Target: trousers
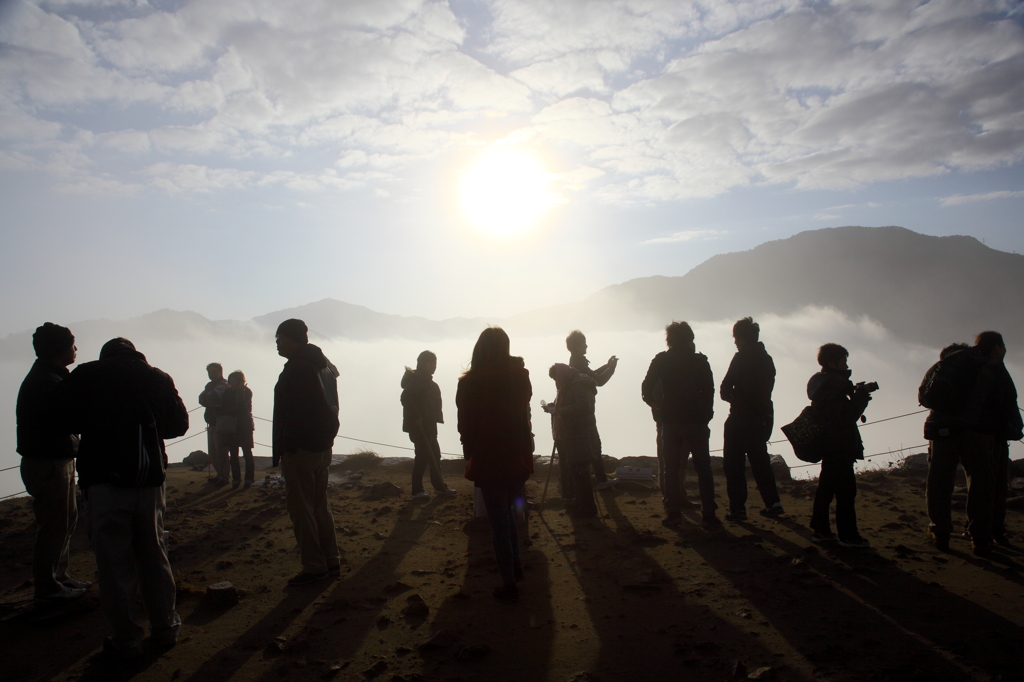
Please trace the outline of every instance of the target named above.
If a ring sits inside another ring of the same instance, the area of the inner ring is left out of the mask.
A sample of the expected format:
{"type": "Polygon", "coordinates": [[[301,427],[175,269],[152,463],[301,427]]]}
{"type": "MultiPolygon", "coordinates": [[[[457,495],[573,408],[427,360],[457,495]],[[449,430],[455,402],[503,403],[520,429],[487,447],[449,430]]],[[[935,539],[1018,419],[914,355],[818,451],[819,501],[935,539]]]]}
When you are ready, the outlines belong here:
{"type": "Polygon", "coordinates": [[[710,461],[709,444],[710,431],[706,425],[678,424],[664,423],[662,427],[662,453],[664,461],[664,486],[665,508],[667,514],[674,515],[681,513],[683,497],[681,472],[686,463],[688,456],[692,456],[694,467],[697,474],[703,516],[707,518],[714,517],[717,506],[715,501],[714,484],[710,461]]]}
{"type": "Polygon", "coordinates": [[[830,509],[833,498],[836,503],[835,515],[837,531],[840,538],[855,538],[859,535],[856,518],[855,499],[857,490],[854,469],[854,459],[845,456],[827,457],[822,460],[818,484],[814,498],[810,525],[812,529],[823,535],[831,534],[830,509]]]}
{"type": "Polygon", "coordinates": [[[744,511],[748,495],[745,467],[745,460],[749,459],[751,471],[765,507],[770,507],[780,501],[766,441],[763,437],[764,429],[760,424],[749,424],[730,416],[726,422],[724,432],[723,465],[731,511],[737,512],[744,511]]]}
{"type": "Polygon", "coordinates": [[[35,597],[41,597],[50,595],[63,590],[61,583],[68,578],[69,544],[77,524],[78,512],[75,491],[75,459],[48,460],[22,457],[20,472],[27,493],[33,497],[32,505],[38,526],[33,553],[33,578],[35,597]]]}
{"type": "Polygon", "coordinates": [[[286,486],[286,505],[300,552],[303,572],[323,574],[331,567],[338,565],[340,556],[333,516],[327,497],[328,470],[332,460],[331,451],[313,452],[300,449],[295,452],[285,452],[281,458],[281,470],[286,486]]]}
{"type": "Polygon", "coordinates": [[[524,504],[523,492],[524,480],[506,483],[480,483],[479,487],[485,504],[491,529],[493,549],[504,587],[515,585],[515,566],[521,566],[521,560],[517,524],[514,506],[524,504]]]}
{"type": "Polygon", "coordinates": [[[926,490],[926,498],[931,532],[938,537],[947,537],[952,533],[951,506],[957,465],[962,464],[966,473],[968,486],[968,497],[966,509],[967,527],[974,541],[980,544],[991,544],[993,532],[993,497],[992,436],[966,431],[952,434],[929,442],[929,466],[926,490]]]}

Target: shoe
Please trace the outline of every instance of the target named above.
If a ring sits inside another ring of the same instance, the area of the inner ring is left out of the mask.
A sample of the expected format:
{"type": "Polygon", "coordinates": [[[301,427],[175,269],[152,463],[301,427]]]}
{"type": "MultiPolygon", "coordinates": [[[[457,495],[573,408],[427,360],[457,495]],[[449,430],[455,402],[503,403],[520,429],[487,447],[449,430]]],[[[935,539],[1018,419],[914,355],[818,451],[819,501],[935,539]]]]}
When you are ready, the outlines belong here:
{"type": "Polygon", "coordinates": [[[514,584],[510,585],[505,585],[497,587],[493,592],[493,596],[498,600],[503,602],[512,603],[516,602],[518,600],[519,592],[518,587],[514,584]]]}
{"type": "Polygon", "coordinates": [[[681,515],[677,513],[673,514],[669,513],[662,521],[662,525],[667,527],[674,528],[680,526],[681,522],[681,515]]]}
{"type": "Polygon", "coordinates": [[[783,515],[785,512],[781,502],[777,502],[770,507],[766,507],[759,512],[763,517],[774,518],[783,515]]]}
{"type": "Polygon", "coordinates": [[[92,583],[88,581],[81,581],[69,577],[59,581],[62,585],[68,588],[75,589],[87,590],[91,587],[92,583]]]}
{"type": "Polygon", "coordinates": [[[410,499],[429,499],[429,495],[425,490],[420,492],[412,495],[410,499]]]}
{"type": "Polygon", "coordinates": [[[164,650],[169,649],[175,646],[177,642],[177,631],[176,629],[160,635],[152,634],[151,639],[152,643],[157,647],[164,650]]]}
{"type": "Polygon", "coordinates": [[[996,544],[1006,547],[1010,547],[1011,543],[1007,535],[1003,534],[994,534],[993,539],[996,544]]]}
{"type": "Polygon", "coordinates": [[[328,568],[328,577],[335,579],[340,578],[341,574],[341,563],[336,565],[330,566],[328,568]]]}
{"type": "Polygon", "coordinates": [[[973,539],[971,534],[970,531],[966,530],[962,533],[961,537],[966,540],[971,541],[973,539]]]}
{"type": "Polygon", "coordinates": [[[868,540],[858,535],[845,538],[840,536],[838,539],[838,543],[841,547],[852,548],[866,548],[870,546],[870,544],[868,540]]]}
{"type": "Polygon", "coordinates": [[[62,604],[82,597],[86,593],[86,588],[75,588],[61,585],[61,589],[56,592],[46,595],[34,597],[34,603],[38,605],[53,605],[62,604]]]}
{"type": "Polygon", "coordinates": [[[725,514],[725,520],[735,522],[746,521],[748,520],[747,513],[744,511],[730,511],[725,514]]]}
{"type": "Polygon", "coordinates": [[[609,479],[602,482],[596,484],[596,489],[599,491],[615,488],[617,481],[614,479],[609,479]]]}
{"type": "Polygon", "coordinates": [[[984,557],[990,556],[994,551],[993,543],[980,543],[974,542],[972,545],[972,551],[975,556],[984,557]]]}
{"type": "Polygon", "coordinates": [[[436,491],[435,490],[435,494],[441,496],[453,496],[457,495],[457,491],[451,488],[446,488],[442,490],[436,491]]]}
{"type": "Polygon", "coordinates": [[[230,482],[221,478],[216,477],[210,480],[212,485],[218,488],[228,484],[230,482]]]}
{"type": "Polygon", "coordinates": [[[322,573],[311,573],[303,571],[289,579],[286,583],[290,586],[300,586],[310,584],[328,578],[330,574],[329,570],[322,573]]]}
{"type": "Polygon", "coordinates": [[[933,531],[929,531],[928,536],[934,546],[939,550],[944,552],[949,550],[950,537],[946,534],[937,533],[933,531]]]}
{"type": "Polygon", "coordinates": [[[723,525],[722,521],[715,516],[706,516],[702,518],[701,525],[706,529],[717,529],[722,527],[723,525]]]}
{"type": "Polygon", "coordinates": [[[240,487],[241,483],[236,481],[231,484],[233,489],[237,489],[240,487]]]}
{"type": "Polygon", "coordinates": [[[243,489],[248,489],[252,487],[254,481],[246,480],[243,485],[243,489]]]}
{"type": "Polygon", "coordinates": [[[817,543],[831,542],[836,540],[836,535],[830,532],[823,533],[816,531],[812,534],[811,541],[817,543]]]}
{"type": "Polygon", "coordinates": [[[141,647],[137,646],[133,647],[121,648],[116,647],[111,637],[106,637],[103,643],[103,652],[108,655],[125,661],[138,660],[142,655],[141,647]]]}

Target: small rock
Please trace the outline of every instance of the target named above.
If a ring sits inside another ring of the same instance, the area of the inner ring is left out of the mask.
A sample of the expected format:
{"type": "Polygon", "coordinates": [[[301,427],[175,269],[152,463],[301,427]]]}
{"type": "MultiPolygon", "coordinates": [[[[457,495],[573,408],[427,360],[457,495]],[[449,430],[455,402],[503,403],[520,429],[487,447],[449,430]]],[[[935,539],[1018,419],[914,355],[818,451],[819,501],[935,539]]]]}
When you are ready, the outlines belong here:
{"type": "Polygon", "coordinates": [[[771,667],[761,667],[748,674],[747,679],[750,680],[754,680],[764,682],[774,682],[779,679],[775,668],[771,667]]]}
{"type": "Polygon", "coordinates": [[[403,495],[401,488],[390,482],[383,482],[374,485],[366,489],[360,498],[365,501],[374,501],[392,497],[399,497],[403,495]]]}
{"type": "Polygon", "coordinates": [[[239,595],[238,591],[230,581],[223,581],[208,586],[206,593],[206,600],[210,605],[220,607],[230,607],[236,605],[239,600],[239,595]]]}

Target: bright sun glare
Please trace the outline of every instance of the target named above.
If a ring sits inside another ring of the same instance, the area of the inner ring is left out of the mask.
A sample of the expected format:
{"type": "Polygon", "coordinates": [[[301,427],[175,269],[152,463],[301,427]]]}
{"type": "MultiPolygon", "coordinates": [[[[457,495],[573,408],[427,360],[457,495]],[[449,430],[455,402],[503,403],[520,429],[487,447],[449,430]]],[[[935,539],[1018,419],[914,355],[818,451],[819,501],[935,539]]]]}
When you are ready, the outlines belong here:
{"type": "Polygon", "coordinates": [[[461,188],[461,206],[466,216],[475,227],[492,236],[505,239],[518,237],[528,230],[552,204],[548,187],[549,174],[537,158],[520,150],[510,149],[499,149],[485,153],[465,171],[461,188]]]}

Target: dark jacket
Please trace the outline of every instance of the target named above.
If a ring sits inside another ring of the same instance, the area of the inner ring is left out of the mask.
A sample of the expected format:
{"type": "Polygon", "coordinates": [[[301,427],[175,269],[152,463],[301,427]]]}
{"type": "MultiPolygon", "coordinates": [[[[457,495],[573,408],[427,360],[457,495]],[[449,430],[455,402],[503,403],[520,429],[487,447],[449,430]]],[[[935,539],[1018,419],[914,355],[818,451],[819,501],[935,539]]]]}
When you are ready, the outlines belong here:
{"type": "Polygon", "coordinates": [[[69,431],[58,426],[54,396],[56,387],[70,375],[69,371],[63,367],[59,368],[37,359],[22,383],[18,394],[16,406],[16,418],[17,452],[23,456],[35,459],[62,460],[73,458],[76,454],[77,440],[69,431]]]}
{"type": "Polygon", "coordinates": [[[588,463],[591,459],[591,446],[597,434],[595,414],[595,402],[597,391],[596,381],[592,376],[576,372],[568,378],[558,392],[554,417],[556,438],[559,451],[569,461],[576,463],[588,463]]]}
{"type": "Polygon", "coordinates": [[[997,440],[1019,440],[1024,438],[1024,423],[1022,423],[1022,415],[1017,402],[1017,392],[1013,381],[1003,362],[998,362],[995,366],[997,399],[995,433],[997,440]]]}
{"type": "MultiPolygon", "coordinates": [[[[965,389],[966,396],[960,409],[955,412],[938,409],[931,409],[925,421],[924,432],[926,440],[935,440],[963,431],[979,432],[994,435],[997,430],[998,419],[995,415],[999,401],[997,395],[1000,363],[979,355],[972,350],[966,349],[961,351],[954,352],[941,360],[942,364],[957,367],[959,372],[970,379],[970,383],[965,389]]],[[[933,367],[926,374],[922,386],[929,380],[933,367]]]]}
{"type": "Polygon", "coordinates": [[[606,384],[614,374],[616,367],[608,363],[596,369],[591,369],[589,361],[584,354],[571,353],[569,366],[579,372],[590,376],[595,380],[596,386],[600,387],[606,384]]]}
{"type": "Polygon", "coordinates": [[[522,358],[513,357],[508,368],[492,370],[471,370],[459,380],[456,398],[458,425],[464,456],[467,460],[465,478],[479,483],[508,483],[526,480],[533,472],[533,444],[530,416],[531,383],[522,358]]]}
{"type": "Polygon", "coordinates": [[[439,386],[433,381],[432,376],[407,369],[401,381],[402,392],[400,400],[403,407],[403,431],[407,433],[415,433],[417,420],[426,435],[437,435],[437,423],[443,423],[442,398],[439,386]]]}
{"type": "Polygon", "coordinates": [[[824,426],[823,440],[822,445],[825,459],[831,459],[841,461],[863,459],[863,445],[857,423],[871,398],[869,393],[854,390],[854,386],[850,379],[851,370],[836,370],[827,368],[813,375],[807,384],[807,394],[816,415],[816,420],[824,426]]]}
{"type": "Polygon", "coordinates": [[[713,417],[714,388],[712,371],[705,355],[696,352],[690,347],[674,347],[655,356],[642,383],[642,396],[644,401],[653,408],[658,406],[657,389],[660,380],[662,393],[661,408],[662,423],[677,425],[707,425],[713,417]]]}
{"type": "Polygon", "coordinates": [[[339,428],[337,400],[337,370],[327,359],[318,346],[307,343],[297,354],[286,362],[274,390],[272,465],[277,466],[283,453],[296,453],[299,449],[316,452],[320,452],[331,449],[339,428]],[[329,402],[333,393],[334,403],[329,402]]]}
{"type": "MultiPolygon", "coordinates": [[[[119,461],[138,457],[140,433],[140,408],[144,401],[155,418],[161,452],[163,448],[163,439],[179,437],[187,432],[189,425],[188,413],[169,375],[149,365],[143,354],[133,350],[124,350],[110,357],[78,366],[58,388],[61,417],[69,430],[81,434],[77,463],[80,486],[85,489],[94,484],[114,482],[119,461]]],[[[166,453],[162,455],[166,467],[166,453]]]]}
{"type": "Polygon", "coordinates": [[[253,432],[255,428],[252,412],[252,390],[244,385],[238,389],[229,387],[224,393],[219,411],[219,415],[232,416],[236,418],[236,429],[237,433],[253,432]]]}
{"type": "Polygon", "coordinates": [[[220,408],[223,402],[224,395],[228,388],[228,384],[224,377],[207,383],[203,391],[198,398],[199,404],[205,407],[204,416],[206,423],[212,426],[216,424],[216,419],[220,412],[220,408]]]}

